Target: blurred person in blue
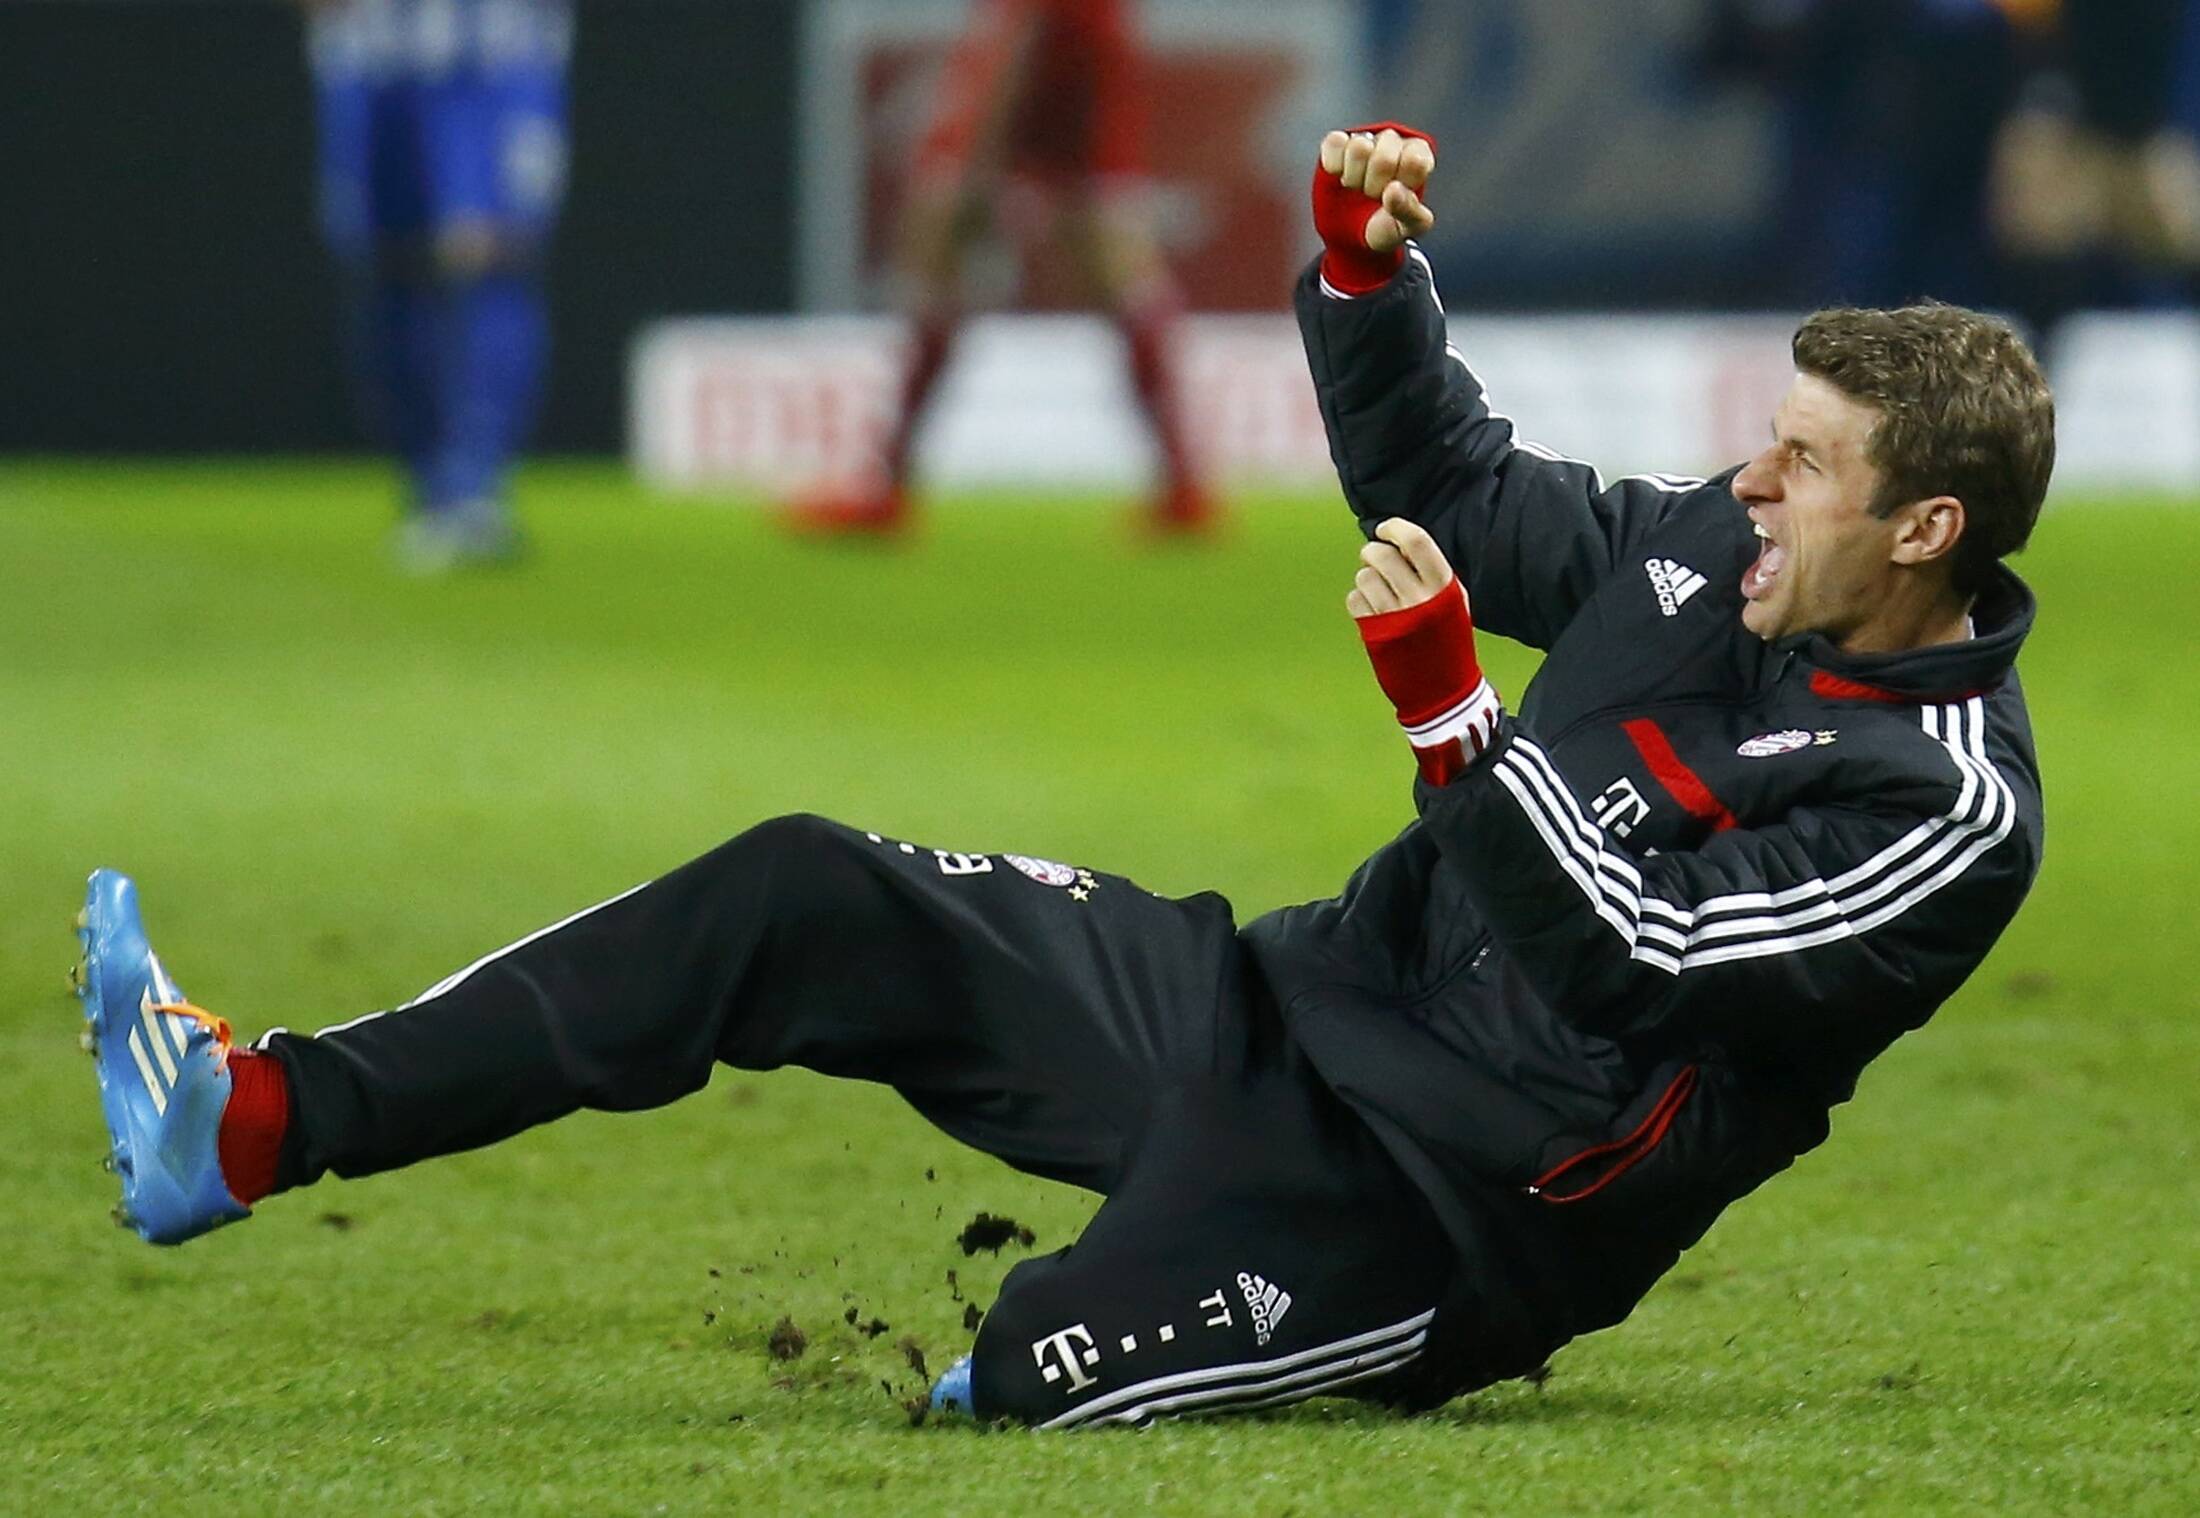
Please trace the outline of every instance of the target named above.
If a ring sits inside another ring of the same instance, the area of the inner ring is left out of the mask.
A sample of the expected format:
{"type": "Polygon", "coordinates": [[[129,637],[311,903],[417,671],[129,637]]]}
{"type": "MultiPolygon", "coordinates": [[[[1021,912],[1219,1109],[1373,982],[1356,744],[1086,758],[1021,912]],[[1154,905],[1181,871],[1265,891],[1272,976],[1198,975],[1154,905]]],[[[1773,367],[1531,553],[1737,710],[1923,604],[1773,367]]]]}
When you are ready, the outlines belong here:
{"type": "Polygon", "coordinates": [[[1979,302],[1989,295],[1994,273],[1987,229],[1986,188],[1997,130],[2015,95],[2020,47],[2054,0],[1714,0],[1704,60],[1714,74],[1761,84],[1777,114],[1783,181],[1770,226],[1776,256],[1799,301],[1888,305],[1926,294],[1960,302],[1979,302]]]}
{"type": "Polygon", "coordinates": [[[571,0],[303,0],[319,120],[322,203],[326,235],[343,273],[350,319],[349,355],[377,436],[396,453],[405,473],[405,503],[394,546],[401,567],[427,574],[514,559],[522,543],[508,500],[508,468],[530,429],[549,346],[543,258],[563,197],[567,143],[567,70],[573,27],[571,0]]]}

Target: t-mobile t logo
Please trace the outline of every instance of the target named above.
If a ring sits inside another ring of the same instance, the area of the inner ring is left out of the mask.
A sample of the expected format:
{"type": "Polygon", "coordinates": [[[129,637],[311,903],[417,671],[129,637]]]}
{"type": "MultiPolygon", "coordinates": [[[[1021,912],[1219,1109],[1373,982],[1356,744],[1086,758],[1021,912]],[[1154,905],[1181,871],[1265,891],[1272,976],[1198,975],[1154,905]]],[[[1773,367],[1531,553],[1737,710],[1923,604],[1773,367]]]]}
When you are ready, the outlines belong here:
{"type": "Polygon", "coordinates": [[[1046,1383],[1052,1384],[1067,1376],[1069,1381],[1064,1394],[1072,1396],[1096,1384],[1096,1380],[1084,1374],[1085,1369],[1097,1364],[1100,1355],[1091,1335],[1084,1324],[1077,1324],[1034,1342],[1032,1346],[1035,1361],[1046,1383]]]}

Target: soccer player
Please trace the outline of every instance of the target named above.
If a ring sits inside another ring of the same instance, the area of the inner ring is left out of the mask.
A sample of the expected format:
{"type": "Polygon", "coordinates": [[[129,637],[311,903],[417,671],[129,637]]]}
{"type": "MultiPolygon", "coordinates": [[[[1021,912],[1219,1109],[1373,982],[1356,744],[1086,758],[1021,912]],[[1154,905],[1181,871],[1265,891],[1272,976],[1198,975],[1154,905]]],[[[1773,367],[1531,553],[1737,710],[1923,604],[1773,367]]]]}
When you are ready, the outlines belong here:
{"type": "Polygon", "coordinates": [[[1137,199],[1145,173],[1139,49],[1129,0],[978,0],[970,28],[949,61],[932,120],[917,150],[899,236],[899,269],[911,286],[911,343],[876,471],[852,488],[837,488],[795,506],[788,520],[799,529],[825,532],[894,532],[910,518],[909,478],[914,438],[945,370],[963,317],[960,286],[963,264],[989,217],[1001,217],[1011,205],[1042,209],[1067,248],[1089,298],[1108,310],[1124,340],[1129,377],[1158,450],[1161,478],[1146,519],[1163,531],[1197,531],[1212,525],[1215,509],[1191,458],[1179,409],[1174,347],[1181,299],[1137,199]]]}
{"type": "Polygon", "coordinates": [[[1756,458],[1708,482],[1661,475],[1615,480],[1521,440],[1452,346],[1428,269],[1408,240],[1429,228],[1433,145],[1408,131],[1372,127],[1323,140],[1313,195],[1326,253],[1299,281],[1296,304],[1344,489],[1370,535],[1346,603],[1414,752],[1417,818],[1331,898],[1237,924],[1219,896],[1164,899],[1100,871],[1021,855],[940,850],[803,816],[768,821],[671,873],[487,955],[391,1013],[233,1049],[226,1024],[190,1006],[147,946],[127,880],[95,874],[84,919],[86,1009],[132,1228],[175,1243],[326,1175],[360,1176],[487,1143],[579,1108],[650,1108],[702,1087],[714,1065],[808,1068],[891,1084],[944,1130],[1017,1166],[1107,1197],[1074,1246],[1018,1264],[936,1403],[1056,1428],[1255,1408],[1341,1391],[1415,1409],[1535,1368],[1570,1338],[1618,1322],[1724,1208],[1818,1144],[1867,1062],[1956,991],[2019,908],[2041,857],[2040,790],[2015,658],[2033,621],[2033,597],[2000,560],[2025,542],[2051,473],[2053,404],[2033,358],[2003,324],[1951,307],[1819,312],[1795,336],[1796,377],[1756,458]],[[1479,669],[1474,622],[1549,651],[1515,715],[1479,669]]]}
{"type": "Polygon", "coordinates": [[[563,193],[566,156],[566,70],[572,31],[570,0],[305,0],[317,97],[324,224],[344,278],[351,318],[351,355],[376,429],[395,450],[406,476],[406,500],[396,542],[400,564],[421,574],[512,558],[521,544],[507,500],[509,466],[526,437],[541,386],[548,341],[542,261],[563,193]]]}

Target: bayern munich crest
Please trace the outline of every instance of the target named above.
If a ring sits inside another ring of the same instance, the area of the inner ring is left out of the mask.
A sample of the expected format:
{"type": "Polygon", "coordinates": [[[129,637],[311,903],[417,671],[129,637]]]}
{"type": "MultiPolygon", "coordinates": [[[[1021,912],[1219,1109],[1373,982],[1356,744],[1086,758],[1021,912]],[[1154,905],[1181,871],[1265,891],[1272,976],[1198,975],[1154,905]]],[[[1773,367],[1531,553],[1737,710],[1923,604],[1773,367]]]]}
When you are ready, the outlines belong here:
{"type": "Polygon", "coordinates": [[[1054,861],[1016,854],[1007,854],[1002,857],[1015,869],[1029,878],[1042,884],[1060,888],[1064,888],[1078,884],[1081,872],[1073,867],[1054,861]]]}
{"type": "Polygon", "coordinates": [[[1816,741],[1811,731],[1790,729],[1764,733],[1746,740],[1737,747],[1736,753],[1742,757],[1757,758],[1770,757],[1797,751],[1810,746],[1816,741]]]}

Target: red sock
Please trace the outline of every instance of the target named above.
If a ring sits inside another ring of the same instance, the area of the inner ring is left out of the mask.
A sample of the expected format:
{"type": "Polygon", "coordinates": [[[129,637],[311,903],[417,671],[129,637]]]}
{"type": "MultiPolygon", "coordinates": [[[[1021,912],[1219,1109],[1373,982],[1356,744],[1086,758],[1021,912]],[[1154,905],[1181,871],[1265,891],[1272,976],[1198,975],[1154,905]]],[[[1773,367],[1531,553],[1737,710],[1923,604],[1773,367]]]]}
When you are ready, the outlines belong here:
{"type": "Polygon", "coordinates": [[[920,314],[915,321],[907,363],[903,373],[897,410],[883,456],[888,481],[898,488],[906,483],[910,455],[916,430],[944,368],[960,321],[959,312],[934,310],[920,314]]]}
{"type": "Polygon", "coordinates": [[[1173,346],[1180,306],[1174,287],[1164,280],[1156,280],[1135,290],[1116,315],[1128,346],[1130,374],[1137,396],[1155,436],[1167,490],[1191,487],[1193,481],[1178,402],[1173,346]]]}
{"type": "Polygon", "coordinates": [[[227,1066],[233,1084],[218,1130],[218,1158],[226,1185],[238,1202],[248,1207],[274,1192],[280,1151],[291,1113],[289,1082],[281,1061],[268,1053],[234,1048],[227,1066]]]}

